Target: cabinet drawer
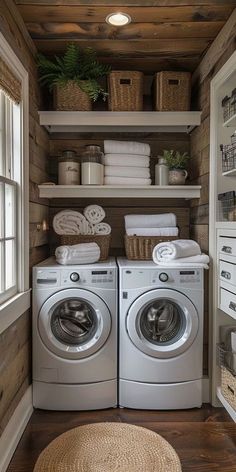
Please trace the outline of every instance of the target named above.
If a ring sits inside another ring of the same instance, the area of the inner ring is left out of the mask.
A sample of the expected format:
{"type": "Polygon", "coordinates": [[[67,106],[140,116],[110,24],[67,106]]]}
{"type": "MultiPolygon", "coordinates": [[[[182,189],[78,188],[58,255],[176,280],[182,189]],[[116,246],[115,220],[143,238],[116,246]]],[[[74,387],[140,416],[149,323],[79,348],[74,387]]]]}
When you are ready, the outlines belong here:
{"type": "Polygon", "coordinates": [[[234,256],[236,256],[236,238],[225,237],[223,236],[219,236],[218,243],[219,243],[218,250],[219,253],[222,254],[234,256]]]}
{"type": "Polygon", "coordinates": [[[223,288],[221,288],[220,291],[220,309],[231,316],[235,319],[236,319],[236,295],[227,290],[226,290],[223,288]]]}
{"type": "Polygon", "coordinates": [[[221,260],[219,262],[219,267],[220,271],[219,275],[220,281],[222,281],[233,286],[235,289],[236,285],[236,264],[231,263],[221,260]]]}

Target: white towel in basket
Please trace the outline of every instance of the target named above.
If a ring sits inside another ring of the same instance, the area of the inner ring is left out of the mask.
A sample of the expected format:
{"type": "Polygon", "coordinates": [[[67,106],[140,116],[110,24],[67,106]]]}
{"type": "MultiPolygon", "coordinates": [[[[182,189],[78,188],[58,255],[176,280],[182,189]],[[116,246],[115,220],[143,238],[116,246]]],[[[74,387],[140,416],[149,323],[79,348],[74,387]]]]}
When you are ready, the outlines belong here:
{"type": "Polygon", "coordinates": [[[89,222],[94,225],[95,224],[100,223],[105,217],[105,212],[103,208],[101,206],[97,205],[88,205],[84,210],[84,215],[89,222]]]}
{"type": "Polygon", "coordinates": [[[133,235],[140,236],[170,236],[174,237],[178,236],[178,231],[179,231],[177,227],[169,227],[165,228],[127,228],[126,230],[126,234],[130,236],[135,236],[133,235]]]}
{"type": "Polygon", "coordinates": [[[95,225],[94,226],[94,230],[95,234],[100,235],[109,235],[111,232],[111,227],[108,223],[102,222],[95,225]]]}
{"type": "Polygon", "coordinates": [[[127,231],[127,228],[147,228],[176,227],[176,215],[172,213],[164,213],[162,214],[155,214],[145,215],[135,214],[125,215],[125,225],[127,231]]]}
{"type": "Polygon", "coordinates": [[[60,235],[66,234],[70,235],[75,234],[92,234],[92,230],[85,217],[79,212],[71,210],[63,210],[56,214],[53,219],[53,228],[56,233],[60,235]]]}

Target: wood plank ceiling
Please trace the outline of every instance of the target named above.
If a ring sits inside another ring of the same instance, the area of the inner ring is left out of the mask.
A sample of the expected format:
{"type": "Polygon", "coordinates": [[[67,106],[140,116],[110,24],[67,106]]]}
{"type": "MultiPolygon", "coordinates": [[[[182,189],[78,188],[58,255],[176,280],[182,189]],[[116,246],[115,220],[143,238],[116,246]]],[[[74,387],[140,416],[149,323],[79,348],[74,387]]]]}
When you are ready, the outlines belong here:
{"type": "Polygon", "coordinates": [[[15,0],[29,32],[38,50],[45,53],[57,53],[63,51],[67,43],[73,41],[85,47],[90,46],[96,49],[102,61],[111,64],[114,69],[131,69],[142,70],[147,73],[162,70],[186,70],[193,71],[231,14],[236,5],[236,0],[227,1],[223,0],[188,0],[150,0],[146,1],[136,0],[123,1],[119,0],[87,0],[15,0]],[[105,19],[108,14],[118,11],[127,12],[133,20],[128,26],[116,27],[106,24],[105,19]]]}

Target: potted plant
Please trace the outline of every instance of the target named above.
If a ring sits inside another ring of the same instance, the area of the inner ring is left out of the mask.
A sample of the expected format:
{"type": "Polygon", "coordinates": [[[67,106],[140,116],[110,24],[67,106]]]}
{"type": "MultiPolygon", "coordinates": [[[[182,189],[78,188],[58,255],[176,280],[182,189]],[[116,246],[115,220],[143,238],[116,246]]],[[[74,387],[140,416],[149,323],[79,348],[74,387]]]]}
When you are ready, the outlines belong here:
{"type": "Polygon", "coordinates": [[[190,157],[187,152],[181,153],[179,151],[169,150],[164,150],[163,154],[163,158],[164,158],[169,169],[169,184],[172,185],[184,185],[186,179],[188,175],[188,173],[186,169],[188,161],[189,161],[190,157]]]}
{"type": "Polygon", "coordinates": [[[95,51],[91,48],[82,49],[74,44],[69,44],[63,56],[59,56],[55,55],[53,59],[50,59],[41,54],[38,54],[38,67],[40,78],[40,83],[48,87],[54,94],[54,105],[56,110],[69,110],[88,111],[92,109],[92,101],[96,101],[100,95],[105,101],[107,94],[97,80],[110,72],[110,67],[102,64],[97,60],[95,51]]]}

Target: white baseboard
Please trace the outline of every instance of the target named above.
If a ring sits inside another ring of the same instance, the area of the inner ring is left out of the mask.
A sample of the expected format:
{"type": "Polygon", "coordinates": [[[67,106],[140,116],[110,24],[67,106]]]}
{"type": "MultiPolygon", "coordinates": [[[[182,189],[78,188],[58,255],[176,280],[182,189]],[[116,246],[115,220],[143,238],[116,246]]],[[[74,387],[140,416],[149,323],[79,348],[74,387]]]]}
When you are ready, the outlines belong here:
{"type": "Polygon", "coordinates": [[[202,381],[203,397],[203,403],[209,403],[210,401],[210,382],[208,377],[203,377],[202,381]]]}
{"type": "Polygon", "coordinates": [[[16,448],[20,440],[26,426],[31,416],[33,411],[32,398],[32,387],[30,386],[25,393],[23,397],[16,408],[11,418],[3,432],[2,436],[0,438],[0,471],[5,472],[10,462],[16,448]]]}

